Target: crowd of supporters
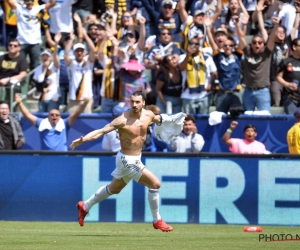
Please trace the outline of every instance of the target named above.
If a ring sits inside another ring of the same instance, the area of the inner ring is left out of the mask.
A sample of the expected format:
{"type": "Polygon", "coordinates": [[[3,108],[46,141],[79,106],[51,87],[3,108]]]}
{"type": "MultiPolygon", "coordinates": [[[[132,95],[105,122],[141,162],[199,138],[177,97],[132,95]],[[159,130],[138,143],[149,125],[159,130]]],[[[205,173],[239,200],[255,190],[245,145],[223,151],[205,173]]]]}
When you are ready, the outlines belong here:
{"type": "Polygon", "coordinates": [[[248,111],[261,111],[270,112],[272,106],[283,106],[285,114],[293,114],[296,107],[300,107],[300,40],[298,36],[300,9],[300,1],[254,0],[113,0],[23,0],[2,0],[0,12],[1,19],[0,30],[2,45],[7,47],[7,54],[0,56],[0,99],[9,101],[12,84],[15,92],[21,91],[23,80],[30,70],[34,70],[31,80],[32,86],[36,87],[39,100],[39,111],[48,112],[54,108],[64,112],[74,113],[84,102],[84,113],[97,112],[112,113],[115,107],[125,110],[129,108],[131,94],[136,91],[144,91],[147,105],[156,105],[162,113],[172,114],[182,111],[188,114],[209,114],[210,106],[215,105],[217,111],[228,113],[233,107],[248,111]]]}
{"type": "Polygon", "coordinates": [[[125,108],[129,106],[129,96],[136,90],[145,91],[147,104],[156,104],[162,112],[174,113],[182,111],[188,114],[208,114],[210,105],[216,105],[216,110],[227,113],[232,106],[242,106],[246,111],[259,110],[270,111],[270,106],[283,106],[285,113],[290,114],[299,106],[300,96],[298,88],[300,77],[300,41],[298,35],[300,8],[298,1],[259,0],[259,1],[225,0],[156,0],[120,0],[116,1],[50,0],[39,1],[35,0],[3,0],[1,4],[2,26],[2,40],[8,48],[8,54],[0,57],[0,86],[9,86],[14,81],[22,80],[29,70],[35,69],[32,81],[38,90],[40,99],[39,110],[46,112],[53,108],[66,107],[65,111],[70,112],[85,98],[91,98],[85,110],[86,114],[98,110],[105,113],[112,113],[113,108],[121,102],[125,102],[125,108]]]}

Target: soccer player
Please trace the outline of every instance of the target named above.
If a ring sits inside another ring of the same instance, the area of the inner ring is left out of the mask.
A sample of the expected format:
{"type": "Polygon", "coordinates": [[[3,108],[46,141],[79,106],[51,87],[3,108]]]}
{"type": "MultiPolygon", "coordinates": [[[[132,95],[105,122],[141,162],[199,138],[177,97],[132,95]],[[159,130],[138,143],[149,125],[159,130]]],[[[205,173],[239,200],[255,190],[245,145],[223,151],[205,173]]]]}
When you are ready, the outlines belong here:
{"type": "Polygon", "coordinates": [[[159,213],[159,189],[161,184],[158,178],[144,166],[141,160],[141,155],[142,147],[146,138],[147,130],[148,126],[152,123],[160,125],[166,122],[170,123],[175,121],[178,117],[186,117],[182,112],[171,116],[165,114],[159,115],[155,115],[152,111],[143,109],[145,103],[144,94],[140,91],[136,91],[131,96],[130,101],[131,109],[125,112],[101,129],[95,130],[73,141],[70,147],[73,149],[85,142],[95,140],[108,133],[117,129],[119,132],[121,148],[116,157],[116,168],[112,173],[113,178],[112,182],[108,185],[100,187],[90,198],[85,201],[79,201],[77,204],[79,215],[78,219],[80,226],[84,226],[84,218],[93,205],[102,201],[109,197],[110,195],[117,194],[133,179],[140,184],[147,186],[149,188],[148,199],[153,217],[153,227],[164,232],[169,232],[173,230],[173,227],[164,222],[159,213]]]}

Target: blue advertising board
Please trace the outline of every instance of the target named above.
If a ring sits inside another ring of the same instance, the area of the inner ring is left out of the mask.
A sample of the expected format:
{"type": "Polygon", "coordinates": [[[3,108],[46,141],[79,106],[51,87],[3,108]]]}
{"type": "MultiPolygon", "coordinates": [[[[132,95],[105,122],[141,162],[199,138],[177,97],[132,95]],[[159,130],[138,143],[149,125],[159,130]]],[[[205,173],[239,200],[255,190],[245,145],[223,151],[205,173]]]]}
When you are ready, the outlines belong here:
{"type": "MultiPolygon", "coordinates": [[[[149,154],[142,158],[143,163],[161,180],[162,184],[160,191],[160,212],[164,219],[171,223],[245,224],[296,225],[300,225],[300,159],[294,158],[250,157],[225,154],[221,156],[204,155],[200,157],[196,156],[176,155],[166,156],[149,154]]],[[[87,199],[101,186],[109,184],[115,164],[115,159],[114,155],[54,154],[50,155],[8,154],[0,154],[0,220],[53,221],[77,221],[77,211],[75,206],[78,201],[87,199]]],[[[152,218],[147,199],[147,188],[131,181],[120,194],[111,196],[106,200],[94,206],[90,211],[86,221],[100,222],[151,222],[152,218]]]]}
{"type": "MultiPolygon", "coordinates": [[[[223,116],[221,123],[211,127],[208,122],[209,115],[196,115],[196,123],[199,133],[204,137],[205,143],[202,152],[214,152],[218,153],[223,152],[229,152],[228,146],[221,140],[223,135],[229,127],[232,120],[238,121],[238,126],[232,134],[232,137],[237,138],[243,138],[244,136],[243,130],[246,125],[253,124],[257,129],[257,139],[265,144],[267,150],[273,153],[288,153],[286,138],[287,131],[292,127],[295,121],[292,115],[257,116],[241,115],[239,117],[223,116]]],[[[92,131],[103,127],[113,119],[112,114],[82,114],[76,121],[68,133],[68,145],[70,145],[73,140],[92,131]]],[[[38,131],[24,116],[21,120],[21,124],[26,140],[26,145],[22,148],[25,150],[41,150],[40,136],[38,131]]],[[[84,150],[91,151],[102,151],[101,139],[85,144],[76,149],[80,151],[84,150]]],[[[37,113],[36,115],[40,117],[47,117],[47,114],[43,113],[37,113]]],[[[67,114],[62,114],[63,118],[67,117],[67,114]]]]}

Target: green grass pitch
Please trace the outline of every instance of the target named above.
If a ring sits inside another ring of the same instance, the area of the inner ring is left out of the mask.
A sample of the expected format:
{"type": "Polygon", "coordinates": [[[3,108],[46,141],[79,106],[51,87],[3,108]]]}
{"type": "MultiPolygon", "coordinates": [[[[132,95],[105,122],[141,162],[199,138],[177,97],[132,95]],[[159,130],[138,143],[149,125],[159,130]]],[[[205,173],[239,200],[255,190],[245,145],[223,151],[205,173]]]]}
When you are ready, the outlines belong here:
{"type": "MultiPolygon", "coordinates": [[[[216,249],[224,250],[265,249],[300,249],[300,241],[289,241],[271,242],[259,241],[259,233],[247,233],[243,232],[243,225],[225,225],[171,224],[175,227],[173,232],[165,233],[153,229],[152,224],[142,223],[86,223],[84,227],[80,227],[77,223],[55,222],[24,222],[0,221],[0,249],[11,250],[24,250],[22,249],[34,250],[38,249],[43,250],[72,250],[76,249],[85,250],[156,250],[181,250],[216,249]]],[[[300,234],[300,227],[283,226],[263,226],[263,234],[291,234],[293,238],[300,234]]]]}

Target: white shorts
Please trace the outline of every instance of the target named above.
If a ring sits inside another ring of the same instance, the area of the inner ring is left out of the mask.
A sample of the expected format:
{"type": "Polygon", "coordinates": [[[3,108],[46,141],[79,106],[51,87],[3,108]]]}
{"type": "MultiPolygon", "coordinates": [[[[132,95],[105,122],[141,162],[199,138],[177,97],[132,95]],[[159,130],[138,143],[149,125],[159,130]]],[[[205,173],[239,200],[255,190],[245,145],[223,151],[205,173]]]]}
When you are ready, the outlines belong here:
{"type": "Polygon", "coordinates": [[[116,155],[116,169],[110,174],[117,179],[122,179],[127,183],[131,181],[133,178],[137,183],[142,175],[142,171],[145,167],[141,161],[141,155],[137,156],[131,156],[125,155],[120,152],[116,155]]]}

